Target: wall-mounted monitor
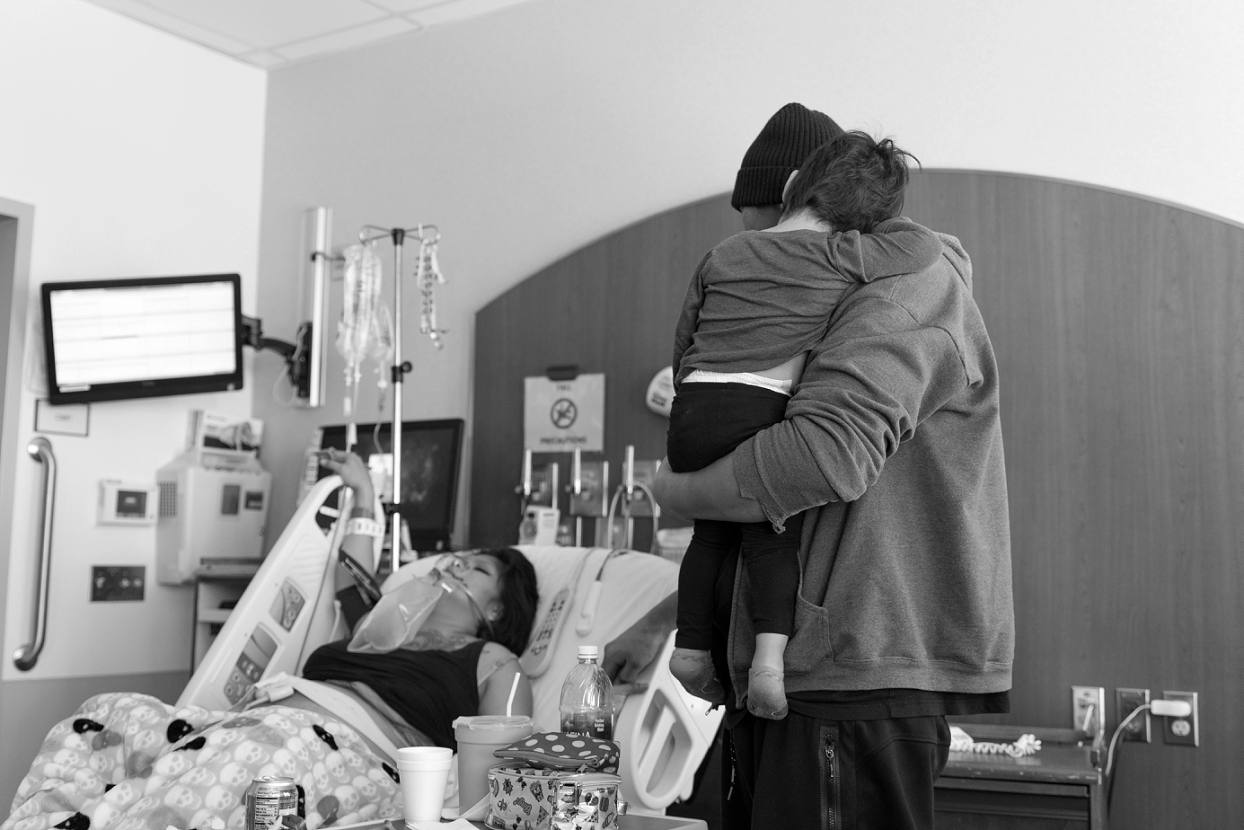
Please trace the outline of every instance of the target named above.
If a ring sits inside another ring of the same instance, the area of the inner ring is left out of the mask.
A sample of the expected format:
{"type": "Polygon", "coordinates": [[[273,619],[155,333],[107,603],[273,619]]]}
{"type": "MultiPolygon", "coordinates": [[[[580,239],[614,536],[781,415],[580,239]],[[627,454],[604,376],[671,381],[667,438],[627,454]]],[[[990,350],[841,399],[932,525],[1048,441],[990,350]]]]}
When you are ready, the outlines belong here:
{"type": "Polygon", "coordinates": [[[238,274],[219,274],[44,283],[42,287],[42,315],[50,404],[65,404],[233,390],[243,387],[240,279],[238,274]]]}

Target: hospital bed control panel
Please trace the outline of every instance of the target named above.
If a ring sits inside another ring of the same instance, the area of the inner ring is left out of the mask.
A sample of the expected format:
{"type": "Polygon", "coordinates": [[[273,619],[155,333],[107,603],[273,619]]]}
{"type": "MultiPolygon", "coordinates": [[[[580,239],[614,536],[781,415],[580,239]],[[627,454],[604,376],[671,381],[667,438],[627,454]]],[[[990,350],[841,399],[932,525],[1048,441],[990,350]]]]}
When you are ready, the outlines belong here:
{"type": "Polygon", "coordinates": [[[261,626],[256,626],[246,644],[239,655],[234,667],[227,677],[224,690],[226,697],[232,705],[242,700],[253,686],[261,679],[265,670],[276,651],[278,641],[261,626]]]}
{"type": "Polygon", "coordinates": [[[275,598],[270,609],[270,615],[286,632],[291,630],[306,602],[306,598],[294,583],[287,578],[282,584],[279,592],[275,598]]]}

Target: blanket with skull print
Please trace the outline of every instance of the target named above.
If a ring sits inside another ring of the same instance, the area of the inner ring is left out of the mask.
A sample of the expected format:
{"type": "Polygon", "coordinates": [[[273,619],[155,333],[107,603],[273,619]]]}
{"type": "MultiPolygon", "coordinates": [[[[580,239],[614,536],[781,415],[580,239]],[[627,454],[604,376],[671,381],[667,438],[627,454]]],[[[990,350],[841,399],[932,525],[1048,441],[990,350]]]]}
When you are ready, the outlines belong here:
{"type": "Polygon", "coordinates": [[[245,830],[244,792],[254,777],[271,775],[291,777],[303,788],[308,829],[401,816],[399,774],[347,724],[304,709],[268,705],[240,713],[218,712],[195,707],[176,708],[149,696],[131,693],[109,693],[90,698],[74,714],[53,726],[17,791],[10,814],[0,830],[165,830],[169,828],[212,830],[245,830]]]}

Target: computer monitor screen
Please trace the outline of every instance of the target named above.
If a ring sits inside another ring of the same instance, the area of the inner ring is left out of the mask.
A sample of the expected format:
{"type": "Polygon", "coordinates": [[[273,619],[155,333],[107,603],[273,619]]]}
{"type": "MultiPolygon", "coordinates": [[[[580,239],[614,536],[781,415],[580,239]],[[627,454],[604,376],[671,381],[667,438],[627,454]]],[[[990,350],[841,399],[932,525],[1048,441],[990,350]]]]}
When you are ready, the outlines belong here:
{"type": "MultiPolygon", "coordinates": [[[[410,533],[413,548],[421,551],[447,548],[450,544],[455,517],[463,426],[462,418],[402,422],[401,480],[398,509],[410,533]]],[[[373,477],[382,479],[379,488],[382,501],[392,502],[391,471],[392,445],[392,427],[389,423],[357,425],[357,444],[354,449],[373,471],[373,477]],[[387,466],[389,479],[383,480],[387,466]]],[[[346,446],[346,425],[334,425],[321,428],[320,447],[342,449],[346,446]]],[[[317,477],[322,478],[331,471],[321,466],[317,477]]]]}
{"type": "Polygon", "coordinates": [[[44,283],[41,287],[42,316],[50,402],[54,404],[76,403],[242,389],[240,279],[238,274],[221,274],[44,283]]]}

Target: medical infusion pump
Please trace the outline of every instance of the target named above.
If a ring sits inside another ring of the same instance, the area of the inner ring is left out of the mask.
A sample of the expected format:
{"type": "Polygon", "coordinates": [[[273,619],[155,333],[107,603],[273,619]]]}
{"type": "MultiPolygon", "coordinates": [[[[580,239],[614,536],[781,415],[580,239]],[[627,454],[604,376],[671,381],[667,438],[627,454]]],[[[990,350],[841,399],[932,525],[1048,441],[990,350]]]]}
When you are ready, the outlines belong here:
{"type": "Polygon", "coordinates": [[[257,570],[264,553],[263,536],[272,477],[251,453],[222,450],[191,449],[157,471],[159,498],[156,547],[156,578],[160,584],[186,584],[201,576],[250,576],[257,570]]]}

